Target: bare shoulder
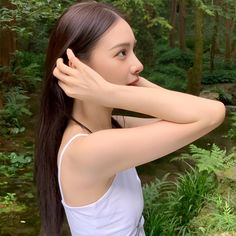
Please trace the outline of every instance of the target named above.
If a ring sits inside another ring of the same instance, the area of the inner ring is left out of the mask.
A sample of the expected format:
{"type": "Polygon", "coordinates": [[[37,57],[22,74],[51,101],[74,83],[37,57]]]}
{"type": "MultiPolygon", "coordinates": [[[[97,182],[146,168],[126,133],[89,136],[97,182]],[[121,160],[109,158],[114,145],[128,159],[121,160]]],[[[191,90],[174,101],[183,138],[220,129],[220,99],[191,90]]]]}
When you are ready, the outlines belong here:
{"type": "Polygon", "coordinates": [[[67,154],[70,149],[71,149],[70,146],[73,146],[73,142],[77,141],[77,143],[79,138],[80,140],[87,135],[88,135],[80,126],[74,123],[70,123],[72,124],[68,125],[64,132],[61,142],[58,154],[58,158],[59,157],[62,151],[65,147],[67,144],[71,143],[68,147],[66,151],[67,154]]]}

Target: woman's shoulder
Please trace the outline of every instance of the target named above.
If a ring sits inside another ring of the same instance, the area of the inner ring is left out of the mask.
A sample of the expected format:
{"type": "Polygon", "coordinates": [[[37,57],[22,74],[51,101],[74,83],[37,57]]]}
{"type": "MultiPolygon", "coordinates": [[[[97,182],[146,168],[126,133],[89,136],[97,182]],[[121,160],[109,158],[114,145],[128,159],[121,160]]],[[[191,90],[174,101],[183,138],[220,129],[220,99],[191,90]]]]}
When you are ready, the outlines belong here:
{"type": "Polygon", "coordinates": [[[58,153],[58,156],[60,156],[63,150],[67,146],[69,147],[66,149],[70,150],[70,146],[73,146],[72,142],[77,138],[82,137],[88,135],[89,135],[88,132],[83,129],[83,128],[76,124],[70,123],[66,128],[62,137],[62,138],[58,153]],[[72,145],[69,145],[70,144],[72,145]]]}

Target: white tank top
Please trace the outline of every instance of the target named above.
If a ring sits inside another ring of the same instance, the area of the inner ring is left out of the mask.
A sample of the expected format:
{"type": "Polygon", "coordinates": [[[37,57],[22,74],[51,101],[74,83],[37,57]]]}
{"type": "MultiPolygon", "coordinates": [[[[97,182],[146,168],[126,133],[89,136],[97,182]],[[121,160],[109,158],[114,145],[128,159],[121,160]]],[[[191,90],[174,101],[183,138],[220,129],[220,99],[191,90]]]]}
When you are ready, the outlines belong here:
{"type": "Polygon", "coordinates": [[[58,180],[64,208],[72,236],[145,236],[143,227],[144,221],[142,214],[143,208],[143,196],[141,184],[135,168],[133,168],[119,172],[115,177],[110,187],[104,195],[95,202],[81,207],[71,207],[65,203],[62,190],[60,176],[60,172],[63,155],[66,149],[74,139],[85,134],[78,134],[71,138],[62,151],[58,161],[58,180]]]}

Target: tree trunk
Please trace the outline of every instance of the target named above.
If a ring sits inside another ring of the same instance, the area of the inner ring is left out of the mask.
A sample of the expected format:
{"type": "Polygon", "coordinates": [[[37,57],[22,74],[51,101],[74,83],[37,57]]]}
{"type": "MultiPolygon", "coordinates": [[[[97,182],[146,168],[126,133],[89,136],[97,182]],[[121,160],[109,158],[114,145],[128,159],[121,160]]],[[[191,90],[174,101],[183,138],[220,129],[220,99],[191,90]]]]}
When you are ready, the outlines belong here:
{"type": "Polygon", "coordinates": [[[195,50],[194,63],[193,67],[189,69],[188,74],[188,80],[187,89],[188,93],[195,95],[199,95],[200,93],[201,88],[202,72],[202,67],[203,47],[203,12],[197,5],[195,8],[195,50]]]}
{"type": "MultiPolygon", "coordinates": [[[[214,65],[215,55],[217,50],[218,44],[218,36],[219,26],[218,28],[219,24],[219,15],[217,11],[215,13],[215,19],[214,17],[215,21],[213,31],[212,37],[212,41],[210,51],[210,70],[212,73],[214,69],[214,65]]],[[[216,3],[217,5],[217,2],[216,3]]]]}
{"type": "Polygon", "coordinates": [[[225,62],[228,63],[231,59],[232,37],[234,23],[232,18],[226,18],[225,23],[225,32],[226,30],[225,35],[225,62]]]}
{"type": "Polygon", "coordinates": [[[170,20],[170,24],[172,27],[172,28],[169,33],[169,46],[172,48],[176,47],[175,46],[175,42],[176,26],[176,18],[177,4],[177,0],[171,0],[171,11],[170,20]]]}
{"type": "MultiPolygon", "coordinates": [[[[10,65],[11,58],[11,54],[15,52],[16,48],[16,38],[15,33],[10,30],[10,29],[2,27],[4,26],[1,22],[0,33],[0,67],[3,67],[4,70],[0,71],[0,81],[1,83],[5,83],[10,81],[10,74],[8,69],[10,65]]],[[[1,9],[2,7],[11,8],[12,4],[7,0],[1,0],[0,5],[1,9]]],[[[4,108],[3,107],[3,94],[1,86],[0,88],[0,109],[4,108]]],[[[12,25],[14,21],[13,19],[12,22],[7,25],[12,25]]]]}
{"type": "Polygon", "coordinates": [[[186,44],[185,29],[185,25],[186,9],[186,4],[185,0],[179,0],[179,46],[181,50],[185,50],[186,48],[186,44]]]}
{"type": "Polygon", "coordinates": [[[233,42],[233,43],[231,55],[231,58],[236,59],[236,41],[233,42]]]}

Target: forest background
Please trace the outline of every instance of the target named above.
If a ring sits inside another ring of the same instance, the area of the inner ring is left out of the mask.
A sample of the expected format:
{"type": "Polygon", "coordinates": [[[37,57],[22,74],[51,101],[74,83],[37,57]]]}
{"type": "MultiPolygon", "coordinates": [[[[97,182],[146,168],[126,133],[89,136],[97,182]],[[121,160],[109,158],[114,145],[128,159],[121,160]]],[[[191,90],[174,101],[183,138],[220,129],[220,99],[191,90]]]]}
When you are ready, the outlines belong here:
{"type": "MultiPolygon", "coordinates": [[[[232,222],[236,222],[235,187],[235,171],[234,167],[235,163],[236,117],[235,113],[236,99],[236,0],[103,0],[102,2],[111,3],[126,14],[138,41],[136,49],[136,53],[145,66],[143,76],[160,85],[167,88],[222,101],[227,107],[227,124],[228,130],[224,130],[218,138],[219,149],[211,141],[205,149],[191,148],[188,155],[193,159],[195,164],[188,170],[187,174],[175,179],[175,185],[184,187],[181,178],[194,183],[192,187],[188,184],[189,192],[195,192],[194,196],[190,196],[185,192],[178,196],[177,192],[173,190],[167,177],[163,180],[155,180],[154,185],[144,187],[147,204],[145,214],[147,235],[211,235],[222,232],[234,235],[236,228],[232,222]],[[165,196],[160,201],[162,189],[167,189],[168,200],[165,196]],[[199,183],[193,181],[200,181],[202,189],[207,190],[200,193],[196,188],[199,183]],[[208,219],[203,217],[209,209],[214,209],[208,219]],[[185,198],[189,199],[193,197],[193,201],[180,202],[185,198]],[[212,185],[216,186],[213,191],[219,195],[212,195],[212,185]],[[211,202],[206,202],[206,195],[211,197],[211,202]],[[224,138],[229,145],[221,145],[224,138]],[[213,160],[210,164],[204,158],[213,160]],[[164,231],[167,225],[170,231],[164,231]],[[162,202],[162,207],[155,202],[162,202]],[[169,216],[164,210],[169,209],[169,216]],[[230,187],[226,192],[225,185],[230,187]],[[216,159],[211,156],[212,152],[216,159]],[[168,202],[168,207],[164,202],[168,202]]],[[[44,61],[49,35],[56,20],[66,8],[76,1],[67,0],[1,0],[0,7],[0,154],[0,235],[36,235],[39,230],[38,214],[32,181],[32,169],[34,137],[40,92],[44,69],[44,61]],[[30,219],[26,215],[33,210],[34,217],[30,219]]]]}

